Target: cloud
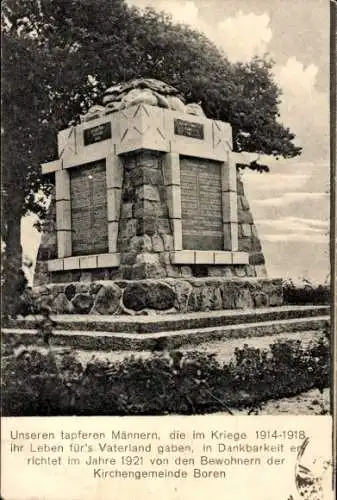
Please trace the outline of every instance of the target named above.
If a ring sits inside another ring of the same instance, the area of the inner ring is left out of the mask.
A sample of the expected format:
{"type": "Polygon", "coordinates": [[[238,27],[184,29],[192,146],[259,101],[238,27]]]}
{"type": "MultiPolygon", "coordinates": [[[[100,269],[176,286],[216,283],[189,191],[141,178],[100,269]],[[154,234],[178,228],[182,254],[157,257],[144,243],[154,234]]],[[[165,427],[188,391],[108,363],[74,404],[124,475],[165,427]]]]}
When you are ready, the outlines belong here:
{"type": "Polygon", "coordinates": [[[269,173],[265,175],[261,176],[256,174],[256,172],[251,172],[253,173],[249,173],[249,177],[243,179],[245,184],[249,185],[249,190],[254,190],[256,189],[260,192],[268,192],[271,190],[279,192],[288,191],[291,186],[292,190],[300,188],[305,185],[310,177],[310,172],[302,173],[285,174],[279,173],[269,173]]]}
{"type": "Polygon", "coordinates": [[[199,15],[199,9],[194,2],[189,0],[185,1],[169,0],[160,0],[162,1],[156,2],[157,10],[163,10],[171,14],[174,20],[178,22],[186,23],[194,26],[202,24],[203,25],[207,25],[201,19],[199,15]]]}
{"type": "Polygon", "coordinates": [[[260,232],[263,236],[263,240],[273,242],[285,242],[290,241],[299,242],[322,243],[327,244],[329,239],[329,225],[327,221],[294,217],[290,216],[275,220],[257,220],[256,223],[259,228],[260,232]]]}
{"type": "Polygon", "coordinates": [[[278,234],[268,233],[264,234],[264,239],[271,242],[291,242],[289,241],[298,242],[307,242],[313,244],[328,244],[328,237],[322,234],[313,234],[315,235],[302,233],[295,234],[297,233],[291,233],[285,232],[283,233],[276,233],[278,234]]]}
{"type": "Polygon", "coordinates": [[[285,88],[289,89],[293,95],[300,96],[306,95],[307,96],[311,96],[313,87],[315,83],[318,71],[318,67],[312,63],[306,67],[294,57],[290,57],[287,61],[285,65],[276,67],[276,73],[279,83],[285,88]]]}
{"type": "Polygon", "coordinates": [[[317,83],[318,67],[314,64],[310,64],[306,66],[300,61],[294,57],[290,57],[284,65],[277,65],[274,69],[276,81],[284,92],[280,106],[280,110],[282,122],[286,123],[296,135],[296,143],[303,148],[303,156],[309,159],[318,158],[322,158],[327,159],[329,152],[329,104],[328,91],[322,92],[317,89],[317,83]]]}
{"type": "Polygon", "coordinates": [[[142,8],[146,6],[150,6],[154,8],[158,11],[165,11],[168,15],[169,13],[175,22],[189,25],[195,29],[199,30],[205,33],[209,38],[213,39],[212,32],[213,31],[211,25],[205,22],[200,14],[199,9],[195,2],[190,0],[183,1],[177,0],[159,0],[153,1],[150,0],[147,2],[143,0],[127,0],[129,4],[142,8]]]}
{"type": "Polygon", "coordinates": [[[231,61],[248,61],[253,55],[262,55],[268,50],[268,45],[272,38],[272,31],[270,25],[270,18],[268,14],[264,13],[260,15],[252,13],[245,14],[240,11],[235,16],[226,18],[218,23],[216,37],[219,44],[224,50],[231,61]]]}
{"type": "Polygon", "coordinates": [[[244,171],[242,178],[254,218],[261,220],[278,220],[295,215],[306,219],[327,220],[329,216],[329,169],[327,164],[299,163],[287,160],[276,162],[268,174],[259,175],[248,170],[244,171]]]}
{"type": "Polygon", "coordinates": [[[255,221],[263,240],[263,241],[274,242],[308,242],[314,244],[328,244],[329,236],[329,225],[328,221],[292,216],[288,216],[277,219],[260,219],[255,221]]]}
{"type": "Polygon", "coordinates": [[[290,216],[274,220],[266,219],[262,219],[256,220],[256,224],[263,226],[267,226],[270,231],[270,227],[276,231],[285,231],[316,233],[322,234],[327,232],[329,227],[328,221],[290,216]]]}
{"type": "Polygon", "coordinates": [[[309,202],[313,200],[320,200],[328,197],[328,194],[319,192],[290,192],[282,195],[283,196],[261,199],[255,199],[254,202],[256,205],[273,206],[273,207],[277,206],[281,206],[288,205],[292,203],[300,203],[309,202]]]}
{"type": "MultiPolygon", "coordinates": [[[[190,0],[183,1],[177,0],[162,0],[154,2],[149,0],[146,4],[154,6],[158,11],[162,10],[170,14],[174,21],[187,24],[203,32],[219,47],[224,50],[229,60],[233,62],[238,61],[248,61],[255,55],[262,55],[267,51],[268,45],[272,38],[272,31],[270,25],[270,16],[266,13],[258,15],[252,12],[245,14],[241,11],[237,12],[234,16],[221,18],[214,26],[205,22],[196,3],[190,0]]],[[[144,0],[129,0],[129,3],[143,8],[146,3],[144,0]]]]}

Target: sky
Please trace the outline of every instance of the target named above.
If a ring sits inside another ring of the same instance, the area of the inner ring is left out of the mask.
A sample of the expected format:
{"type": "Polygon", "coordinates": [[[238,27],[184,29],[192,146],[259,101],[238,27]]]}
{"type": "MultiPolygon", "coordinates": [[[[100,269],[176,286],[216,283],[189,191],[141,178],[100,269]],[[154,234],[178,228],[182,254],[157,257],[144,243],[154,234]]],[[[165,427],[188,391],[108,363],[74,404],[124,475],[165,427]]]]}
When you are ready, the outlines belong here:
{"type": "MultiPolygon", "coordinates": [[[[203,32],[224,52],[231,61],[247,61],[254,55],[270,54],[275,62],[274,76],[282,91],[282,99],[280,107],[280,121],[291,129],[296,135],[295,143],[303,148],[302,156],[292,160],[276,160],[272,158],[262,158],[270,167],[270,174],[260,174],[246,170],[243,175],[243,181],[262,243],[269,275],[295,279],[303,277],[316,282],[323,282],[329,273],[328,244],[329,220],[329,13],[329,0],[127,0],[129,4],[143,8],[147,6],[170,13],[175,21],[186,23],[203,32]]],[[[34,259],[39,241],[32,232],[32,218],[28,217],[23,222],[22,234],[24,253],[34,259]]]]}

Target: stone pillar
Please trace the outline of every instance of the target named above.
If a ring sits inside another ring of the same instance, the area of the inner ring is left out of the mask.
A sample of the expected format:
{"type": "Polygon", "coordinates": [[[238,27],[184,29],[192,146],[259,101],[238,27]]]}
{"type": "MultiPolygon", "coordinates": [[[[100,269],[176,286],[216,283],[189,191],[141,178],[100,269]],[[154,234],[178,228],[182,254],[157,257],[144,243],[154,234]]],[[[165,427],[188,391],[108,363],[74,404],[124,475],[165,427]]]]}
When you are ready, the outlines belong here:
{"type": "Polygon", "coordinates": [[[56,214],[55,191],[55,187],[51,194],[51,199],[46,218],[43,223],[42,228],[43,230],[41,235],[41,239],[37,255],[34,276],[34,285],[42,285],[50,282],[50,278],[48,268],[48,261],[53,260],[57,258],[57,237],[56,214]]]}
{"type": "Polygon", "coordinates": [[[56,196],[55,200],[56,204],[56,220],[58,257],[68,257],[72,255],[71,220],[71,211],[70,188],[69,170],[59,170],[55,172],[56,196]]]}
{"type": "Polygon", "coordinates": [[[168,216],[167,199],[163,174],[163,156],[148,150],[144,150],[135,154],[124,155],[124,181],[122,191],[122,200],[120,224],[118,239],[118,250],[121,255],[121,273],[123,278],[128,279],[163,278],[169,275],[166,268],[169,263],[169,252],[172,248],[172,233],[168,216]]]}

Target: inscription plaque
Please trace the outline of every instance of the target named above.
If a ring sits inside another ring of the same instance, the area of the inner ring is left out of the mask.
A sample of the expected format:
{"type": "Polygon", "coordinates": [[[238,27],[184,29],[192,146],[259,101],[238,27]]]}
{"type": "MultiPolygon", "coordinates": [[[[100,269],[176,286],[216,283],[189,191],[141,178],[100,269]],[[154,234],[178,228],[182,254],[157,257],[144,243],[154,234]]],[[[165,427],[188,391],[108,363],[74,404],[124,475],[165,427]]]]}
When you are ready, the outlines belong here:
{"type": "Polygon", "coordinates": [[[192,138],[203,140],[204,138],[204,127],[202,124],[183,120],[179,119],[174,119],[174,131],[175,135],[180,135],[192,138]]]}
{"type": "Polygon", "coordinates": [[[107,123],[101,124],[95,127],[89,128],[84,130],[83,135],[84,133],[84,144],[85,146],[105,140],[111,138],[111,124],[112,123],[108,122],[107,123]]]}
{"type": "Polygon", "coordinates": [[[72,228],[72,255],[84,255],[108,252],[108,232],[107,209],[106,180],[106,175],[105,160],[70,169],[71,220],[72,228]]]}
{"type": "Polygon", "coordinates": [[[222,210],[221,183],[221,165],[216,162],[208,160],[201,160],[181,157],[180,164],[181,186],[182,224],[182,231],[183,249],[194,250],[223,250],[223,233],[222,210]]]}

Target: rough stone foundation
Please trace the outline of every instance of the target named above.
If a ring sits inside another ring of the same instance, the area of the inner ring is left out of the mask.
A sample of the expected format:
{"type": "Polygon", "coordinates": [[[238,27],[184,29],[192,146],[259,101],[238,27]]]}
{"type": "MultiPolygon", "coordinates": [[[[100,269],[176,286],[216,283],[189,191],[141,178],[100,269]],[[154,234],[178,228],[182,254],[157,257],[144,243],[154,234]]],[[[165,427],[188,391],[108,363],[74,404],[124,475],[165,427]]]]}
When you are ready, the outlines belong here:
{"type": "Polygon", "coordinates": [[[280,279],[249,279],[197,278],[175,279],[166,278],[161,280],[149,279],[133,281],[126,280],[83,282],[52,284],[35,287],[34,291],[40,303],[50,307],[53,313],[72,314],[103,314],[108,315],[158,313],[177,313],[231,309],[255,308],[282,305],[282,284],[280,279]]]}

